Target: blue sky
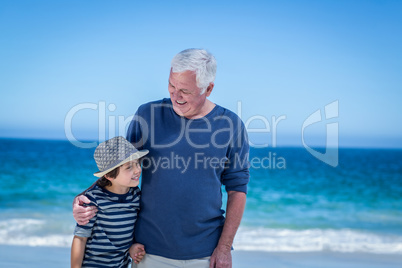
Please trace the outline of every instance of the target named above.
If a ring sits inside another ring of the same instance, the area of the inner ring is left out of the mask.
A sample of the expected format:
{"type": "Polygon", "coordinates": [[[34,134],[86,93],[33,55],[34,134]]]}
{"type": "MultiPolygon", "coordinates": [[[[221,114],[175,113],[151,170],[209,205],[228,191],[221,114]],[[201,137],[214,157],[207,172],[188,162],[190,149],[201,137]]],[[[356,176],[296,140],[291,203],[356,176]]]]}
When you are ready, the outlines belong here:
{"type": "MultiPolygon", "coordinates": [[[[1,94],[0,117],[0,137],[66,139],[64,125],[67,114],[79,104],[88,104],[98,108],[81,110],[72,117],[72,133],[78,139],[99,139],[99,113],[103,104],[106,108],[106,127],[119,125],[110,120],[132,116],[140,104],[168,96],[167,85],[171,58],[181,50],[192,47],[205,48],[214,54],[218,62],[218,68],[214,91],[209,99],[240,114],[244,122],[249,121],[249,129],[266,128],[270,124],[271,133],[251,133],[250,138],[254,144],[268,143],[272,146],[272,118],[287,117],[277,124],[276,145],[301,145],[301,133],[303,122],[316,111],[335,101],[339,103],[338,109],[339,117],[317,123],[305,129],[305,141],[312,145],[325,143],[326,123],[339,123],[339,145],[353,147],[402,147],[402,49],[402,1],[204,1],[200,2],[178,1],[113,1],[0,1],[0,84],[1,94]]],[[[120,132],[116,130],[102,134],[106,138],[120,132]]]]}

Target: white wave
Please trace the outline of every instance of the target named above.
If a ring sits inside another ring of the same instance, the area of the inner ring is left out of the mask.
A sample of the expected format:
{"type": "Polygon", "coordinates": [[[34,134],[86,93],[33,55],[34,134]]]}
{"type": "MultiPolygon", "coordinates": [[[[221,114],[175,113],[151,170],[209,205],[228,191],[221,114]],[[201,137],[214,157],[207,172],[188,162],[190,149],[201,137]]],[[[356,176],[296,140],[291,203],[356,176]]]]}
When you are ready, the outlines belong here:
{"type": "Polygon", "coordinates": [[[50,236],[45,236],[41,237],[37,236],[32,236],[28,237],[24,236],[20,236],[9,238],[11,237],[7,237],[3,239],[3,237],[0,238],[0,244],[27,246],[45,246],[66,247],[70,247],[71,245],[73,236],[71,235],[48,235],[50,236]]]}
{"type": "MultiPolygon", "coordinates": [[[[326,230],[320,229],[294,230],[286,229],[274,229],[259,227],[249,227],[241,226],[238,231],[234,243],[234,248],[238,250],[283,252],[333,251],[336,252],[355,252],[378,253],[393,253],[402,254],[402,236],[392,235],[382,235],[370,232],[345,229],[338,230],[330,229],[326,230]]],[[[47,246],[70,247],[73,235],[74,224],[64,222],[59,220],[25,219],[12,219],[8,220],[0,220],[0,244],[15,245],[40,246],[47,246]]]]}
{"type": "Polygon", "coordinates": [[[248,227],[240,227],[237,233],[234,243],[234,248],[240,250],[268,251],[279,252],[297,252],[320,251],[349,252],[383,253],[393,253],[402,254],[402,236],[390,235],[382,235],[366,232],[346,229],[336,230],[311,229],[305,230],[273,229],[258,227],[254,228],[248,227]]]}
{"type": "Polygon", "coordinates": [[[69,235],[65,234],[55,233],[48,233],[52,226],[44,220],[32,219],[11,219],[4,221],[0,221],[0,244],[15,245],[40,246],[48,246],[69,247],[71,244],[73,235],[72,229],[69,235]]]}

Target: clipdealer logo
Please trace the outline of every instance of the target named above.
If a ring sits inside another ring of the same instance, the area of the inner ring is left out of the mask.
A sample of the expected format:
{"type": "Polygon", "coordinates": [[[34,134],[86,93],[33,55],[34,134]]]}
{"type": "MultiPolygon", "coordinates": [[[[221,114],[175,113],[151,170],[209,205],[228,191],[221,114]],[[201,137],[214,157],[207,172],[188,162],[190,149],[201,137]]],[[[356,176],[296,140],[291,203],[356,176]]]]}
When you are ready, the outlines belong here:
{"type": "MultiPolygon", "coordinates": [[[[106,135],[110,138],[117,135],[122,136],[126,136],[127,129],[132,120],[138,121],[142,129],[143,138],[147,139],[150,138],[151,145],[160,148],[172,146],[184,138],[195,148],[205,148],[212,146],[219,148],[226,145],[217,143],[215,137],[222,132],[235,133],[233,126],[233,122],[229,122],[230,128],[217,130],[217,133],[207,133],[211,129],[210,122],[207,120],[208,129],[197,130],[192,128],[190,123],[187,125],[182,122],[181,129],[178,137],[167,144],[157,144],[153,139],[153,122],[151,119],[150,125],[141,117],[132,115],[127,117],[120,115],[109,115],[116,110],[116,105],[112,103],[107,106],[105,100],[98,103],[81,103],[74,106],[67,112],[64,123],[64,127],[66,138],[75,146],[82,148],[95,148],[99,142],[106,140],[106,135]],[[72,130],[73,126],[73,120],[78,113],[84,110],[92,110],[97,112],[98,124],[98,140],[90,142],[79,141],[73,134],[72,130]],[[204,132],[211,135],[210,143],[202,144],[197,144],[196,141],[191,139],[189,133],[194,132],[204,132]]],[[[302,125],[301,132],[301,141],[304,148],[312,155],[319,160],[333,167],[338,166],[339,129],[338,122],[333,122],[339,115],[339,102],[337,100],[325,105],[323,112],[319,109],[309,115],[302,125]],[[305,130],[311,126],[324,121],[329,121],[326,125],[326,136],[325,154],[308,146],[305,140],[305,130]]],[[[277,134],[279,122],[287,120],[287,115],[282,115],[278,117],[272,115],[271,120],[262,115],[254,115],[244,120],[245,129],[249,133],[263,133],[271,135],[270,146],[266,140],[264,144],[257,144],[249,140],[250,146],[256,148],[277,148],[277,134]],[[259,121],[265,127],[259,128],[251,128],[252,123],[259,121]]],[[[270,152],[267,157],[255,157],[249,160],[251,167],[255,168],[258,167],[268,169],[286,169],[286,159],[274,153],[270,152]]],[[[240,120],[242,120],[242,103],[238,100],[237,107],[237,114],[240,120]]],[[[229,120],[226,118],[219,118],[222,120],[229,120]]],[[[150,116],[153,121],[155,116],[150,116]]]]}

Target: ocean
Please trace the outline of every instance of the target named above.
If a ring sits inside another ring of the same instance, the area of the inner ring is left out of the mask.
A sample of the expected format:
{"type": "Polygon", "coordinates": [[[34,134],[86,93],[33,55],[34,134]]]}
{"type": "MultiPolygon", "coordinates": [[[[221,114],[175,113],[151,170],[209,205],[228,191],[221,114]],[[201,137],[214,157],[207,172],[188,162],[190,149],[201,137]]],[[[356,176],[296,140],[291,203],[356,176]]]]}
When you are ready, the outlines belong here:
{"type": "MultiPolygon", "coordinates": [[[[313,157],[303,148],[251,148],[249,159],[253,160],[250,171],[251,176],[248,191],[246,208],[241,225],[235,239],[234,248],[240,250],[250,250],[284,252],[327,251],[338,252],[391,253],[402,254],[402,149],[339,149],[339,165],[334,168],[313,157]]],[[[67,141],[6,139],[0,139],[1,186],[0,191],[0,245],[52,246],[67,247],[71,245],[73,231],[75,224],[72,214],[72,202],[74,197],[92,184],[96,180],[92,173],[98,169],[93,159],[94,149],[85,149],[77,148],[67,141]]]]}

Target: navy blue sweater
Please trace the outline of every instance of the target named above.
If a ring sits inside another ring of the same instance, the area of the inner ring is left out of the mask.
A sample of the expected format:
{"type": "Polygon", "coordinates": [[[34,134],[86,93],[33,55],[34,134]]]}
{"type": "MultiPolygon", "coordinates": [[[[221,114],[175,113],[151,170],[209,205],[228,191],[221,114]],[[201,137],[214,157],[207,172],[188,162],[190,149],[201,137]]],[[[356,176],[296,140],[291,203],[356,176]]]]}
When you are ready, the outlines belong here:
{"type": "Polygon", "coordinates": [[[136,241],[145,245],[145,252],[169,258],[185,260],[211,256],[220,237],[225,219],[223,215],[221,185],[225,185],[227,191],[234,191],[247,192],[247,184],[249,180],[249,165],[248,161],[249,147],[246,131],[244,125],[236,114],[220,106],[216,105],[212,111],[204,117],[199,119],[189,119],[180,116],[175,113],[170,99],[164,99],[140,106],[128,129],[127,138],[139,149],[148,149],[149,153],[143,161],[141,210],[139,214],[135,228],[135,237],[136,241]]]}

